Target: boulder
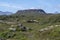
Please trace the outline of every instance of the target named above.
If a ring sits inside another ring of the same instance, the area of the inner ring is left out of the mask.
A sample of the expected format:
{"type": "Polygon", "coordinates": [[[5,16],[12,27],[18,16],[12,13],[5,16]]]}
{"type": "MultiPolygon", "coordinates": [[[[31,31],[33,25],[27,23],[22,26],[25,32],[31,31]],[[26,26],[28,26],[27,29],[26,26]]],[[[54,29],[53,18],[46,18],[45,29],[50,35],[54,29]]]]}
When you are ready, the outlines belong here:
{"type": "Polygon", "coordinates": [[[9,28],[10,31],[14,31],[15,33],[16,29],[17,28],[9,28]]]}
{"type": "Polygon", "coordinates": [[[21,30],[22,31],[27,31],[27,28],[26,27],[22,27],[21,30]]]}
{"type": "Polygon", "coordinates": [[[29,20],[26,22],[31,23],[38,23],[38,21],[36,20],[29,20]]]}

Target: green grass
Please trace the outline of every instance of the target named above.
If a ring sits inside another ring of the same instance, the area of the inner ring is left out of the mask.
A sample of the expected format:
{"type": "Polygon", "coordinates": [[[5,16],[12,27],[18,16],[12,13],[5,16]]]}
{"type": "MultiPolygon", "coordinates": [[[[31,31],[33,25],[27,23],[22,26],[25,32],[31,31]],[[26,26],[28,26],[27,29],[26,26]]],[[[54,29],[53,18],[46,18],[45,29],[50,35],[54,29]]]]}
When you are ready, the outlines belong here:
{"type": "Polygon", "coordinates": [[[60,27],[55,28],[52,30],[47,31],[43,33],[40,33],[39,30],[46,27],[53,25],[60,25],[60,15],[46,15],[42,16],[38,15],[40,16],[34,16],[32,17],[28,15],[24,17],[20,16],[17,17],[17,19],[15,16],[7,18],[9,19],[2,20],[4,21],[8,20],[6,21],[14,21],[16,24],[8,24],[4,23],[0,23],[0,37],[7,38],[5,39],[16,40],[48,40],[46,39],[51,40],[60,40],[60,27]],[[17,22],[24,24],[22,25],[29,28],[33,28],[32,29],[31,31],[27,31],[25,32],[21,31],[11,32],[8,28],[12,27],[10,26],[13,25],[14,25],[14,27],[16,28],[18,26],[15,26],[16,25],[18,25],[17,22]],[[31,19],[38,20],[40,22],[38,23],[26,23],[28,22],[26,21],[31,19]],[[8,35],[12,35],[12,36],[14,37],[8,38],[8,35]],[[5,34],[7,33],[11,33],[6,35],[5,34]],[[18,19],[18,21],[15,20],[18,19]],[[15,36],[13,36],[14,35],[15,33],[15,36]],[[25,20],[25,21],[24,22],[24,20],[25,20]],[[2,34],[3,34],[3,35],[2,36],[2,34]],[[4,35],[5,35],[5,36],[4,36],[4,35]]]}

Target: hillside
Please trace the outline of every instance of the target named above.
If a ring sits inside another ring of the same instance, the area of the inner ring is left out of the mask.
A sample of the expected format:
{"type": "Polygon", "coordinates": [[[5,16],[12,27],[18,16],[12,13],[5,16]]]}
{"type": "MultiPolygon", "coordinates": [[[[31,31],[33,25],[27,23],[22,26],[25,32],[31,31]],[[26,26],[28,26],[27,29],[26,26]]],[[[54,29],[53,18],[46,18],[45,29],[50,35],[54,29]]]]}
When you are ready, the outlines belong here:
{"type": "Polygon", "coordinates": [[[47,14],[44,10],[40,9],[31,9],[27,10],[20,10],[15,13],[16,14],[8,15],[4,15],[0,16],[0,39],[3,40],[60,40],[60,14],[47,14]]]}

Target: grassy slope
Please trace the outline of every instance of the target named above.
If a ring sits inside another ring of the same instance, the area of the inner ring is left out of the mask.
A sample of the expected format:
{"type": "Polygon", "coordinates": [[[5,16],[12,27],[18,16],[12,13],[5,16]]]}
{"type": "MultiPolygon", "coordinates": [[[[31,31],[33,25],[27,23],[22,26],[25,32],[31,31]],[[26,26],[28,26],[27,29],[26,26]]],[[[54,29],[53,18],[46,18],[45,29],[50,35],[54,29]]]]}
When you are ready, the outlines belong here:
{"type": "MultiPolygon", "coordinates": [[[[59,34],[60,33],[60,27],[55,28],[52,30],[42,33],[39,32],[40,29],[50,26],[50,25],[60,25],[60,15],[58,15],[56,14],[56,15],[39,15],[39,16],[34,16],[33,17],[28,15],[23,17],[23,16],[18,16],[16,17],[16,16],[13,16],[11,17],[9,16],[9,17],[5,17],[5,20],[7,20],[7,21],[14,21],[16,24],[15,25],[17,25],[17,22],[22,23],[25,26],[33,29],[31,31],[23,32],[22,31],[10,32],[8,28],[11,27],[11,24],[6,24],[6,23],[0,23],[0,30],[2,30],[2,31],[0,31],[0,37],[3,37],[3,38],[10,39],[10,40],[60,40],[60,34],[59,34]],[[26,20],[34,19],[39,21],[39,23],[27,23],[26,20]],[[14,36],[10,38],[8,38],[8,35],[5,35],[6,33],[11,33],[9,35],[17,34],[14,36]],[[16,19],[18,19],[18,21],[16,22],[16,19]],[[5,36],[4,35],[5,35],[5,36]]],[[[3,19],[3,18],[2,19],[3,19]]],[[[13,24],[14,25],[14,24],[13,24]]],[[[14,26],[15,27],[15,26],[14,26]]],[[[17,27],[17,26],[16,27],[17,27]]]]}

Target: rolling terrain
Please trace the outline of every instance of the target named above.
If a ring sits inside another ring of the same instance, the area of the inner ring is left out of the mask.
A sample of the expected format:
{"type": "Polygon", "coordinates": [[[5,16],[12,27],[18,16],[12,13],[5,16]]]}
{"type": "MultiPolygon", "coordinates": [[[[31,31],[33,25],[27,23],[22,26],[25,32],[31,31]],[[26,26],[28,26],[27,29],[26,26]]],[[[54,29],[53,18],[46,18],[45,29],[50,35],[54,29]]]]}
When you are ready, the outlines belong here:
{"type": "Polygon", "coordinates": [[[0,16],[0,39],[3,40],[60,40],[60,14],[49,14],[44,11],[45,10],[39,9],[30,9],[26,10],[18,10],[15,14],[9,15],[4,15],[0,16]]]}

